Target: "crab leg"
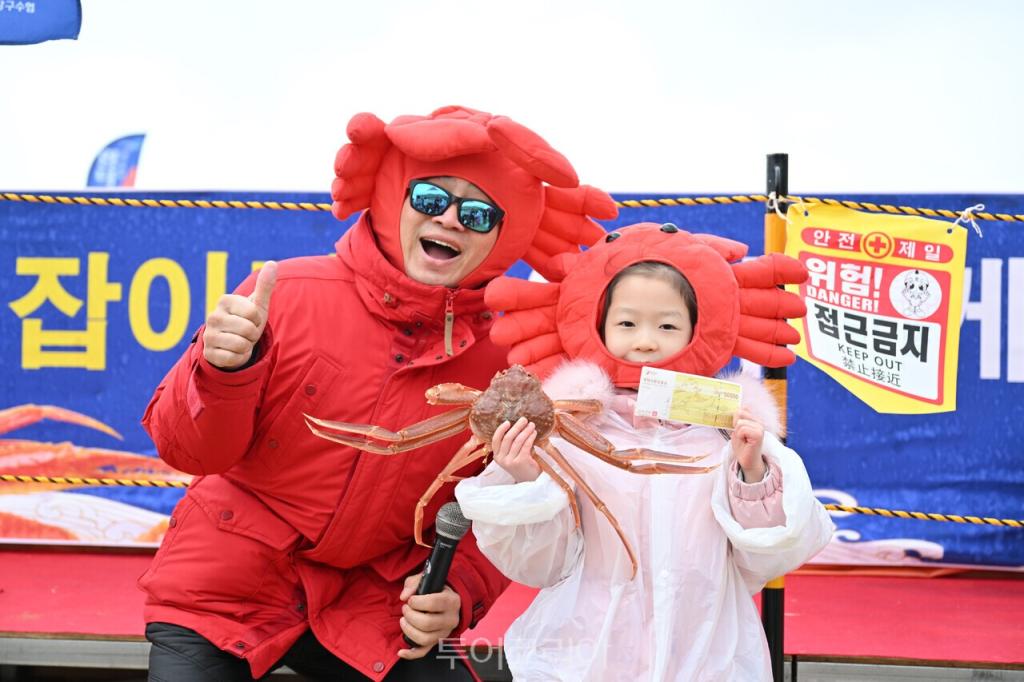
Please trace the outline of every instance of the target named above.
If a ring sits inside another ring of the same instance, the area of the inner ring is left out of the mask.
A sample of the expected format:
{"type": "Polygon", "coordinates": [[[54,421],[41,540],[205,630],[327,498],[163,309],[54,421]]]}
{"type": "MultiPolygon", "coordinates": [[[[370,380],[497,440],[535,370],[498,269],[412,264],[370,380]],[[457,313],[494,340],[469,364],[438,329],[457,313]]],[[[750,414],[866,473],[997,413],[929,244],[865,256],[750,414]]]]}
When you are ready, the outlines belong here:
{"type": "Polygon", "coordinates": [[[381,455],[392,455],[402,453],[457,435],[465,430],[465,424],[456,424],[446,429],[411,440],[392,443],[385,446],[373,442],[363,438],[330,433],[317,428],[307,422],[308,426],[313,434],[322,438],[363,451],[381,455]]]}
{"type": "Polygon", "coordinates": [[[546,452],[577,485],[584,492],[594,505],[608,520],[619,537],[628,555],[632,565],[632,572],[631,579],[635,577],[638,567],[637,559],[633,550],[621,527],[614,516],[591,488],[585,483],[580,475],[569,463],[552,443],[545,441],[540,447],[546,452]]]}
{"type": "Polygon", "coordinates": [[[718,465],[701,467],[679,466],[672,463],[695,462],[707,457],[707,453],[699,455],[680,455],[641,448],[616,450],[612,443],[568,413],[556,413],[559,434],[568,442],[610,464],[634,473],[647,474],[672,473],[681,474],[701,474],[714,470],[718,465]],[[634,460],[651,460],[656,463],[637,464],[634,460]]]}
{"type": "Polygon", "coordinates": [[[418,423],[397,432],[390,431],[376,426],[323,420],[304,414],[307,425],[316,436],[358,449],[377,454],[392,455],[421,447],[455,435],[466,429],[469,412],[469,408],[453,410],[418,423]],[[364,435],[359,436],[347,435],[343,433],[331,433],[325,429],[364,435]],[[372,442],[371,438],[386,441],[387,446],[372,442]]]}
{"type": "Polygon", "coordinates": [[[0,434],[16,430],[44,419],[48,419],[85,426],[108,434],[120,440],[124,439],[118,432],[104,423],[80,413],[67,409],[51,405],[26,404],[18,406],[0,410],[0,434]]]}
{"type": "Polygon", "coordinates": [[[535,452],[533,452],[533,457],[543,471],[549,475],[555,483],[561,487],[568,497],[576,528],[579,528],[581,523],[578,505],[574,492],[565,480],[546,462],[535,452]]]}
{"type": "Polygon", "coordinates": [[[598,414],[602,412],[604,408],[602,403],[598,400],[586,399],[568,399],[566,400],[557,400],[553,401],[555,410],[585,414],[598,414]]]}
{"type": "Polygon", "coordinates": [[[425,392],[427,402],[432,405],[447,404],[455,404],[470,405],[481,395],[482,391],[456,383],[444,383],[433,386],[425,392]]]}
{"type": "Polygon", "coordinates": [[[464,477],[457,477],[452,474],[477,459],[484,458],[488,455],[490,451],[488,446],[475,436],[471,436],[469,440],[458,450],[446,466],[437,476],[417,503],[414,515],[414,534],[416,543],[425,547],[431,546],[423,542],[422,534],[423,516],[424,509],[439,489],[446,483],[462,480],[464,477]]]}

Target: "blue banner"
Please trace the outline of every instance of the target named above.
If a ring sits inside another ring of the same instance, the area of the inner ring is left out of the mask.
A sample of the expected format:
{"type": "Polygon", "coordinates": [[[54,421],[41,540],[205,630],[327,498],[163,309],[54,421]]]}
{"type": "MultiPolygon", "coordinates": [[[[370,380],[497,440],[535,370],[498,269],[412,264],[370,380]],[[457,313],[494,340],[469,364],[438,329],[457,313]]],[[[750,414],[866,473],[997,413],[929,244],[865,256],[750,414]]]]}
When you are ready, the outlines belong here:
{"type": "MultiPolygon", "coordinates": [[[[0,262],[2,338],[0,342],[0,409],[29,405],[53,405],[102,421],[123,435],[123,441],[93,426],[27,408],[17,412],[31,423],[12,431],[17,421],[0,413],[0,473],[60,476],[87,470],[96,475],[165,477],[139,420],[155,386],[180,355],[221,293],[231,290],[262,260],[329,252],[346,226],[324,211],[217,208],[84,206],[0,200],[0,262]]],[[[820,499],[847,505],[1013,519],[1024,517],[1024,279],[1024,232],[1015,223],[981,222],[985,238],[969,237],[959,361],[959,408],[950,414],[905,416],[877,414],[821,372],[801,361],[789,369],[789,443],[803,456],[820,499]]],[[[0,482],[0,537],[78,542],[149,543],[158,538],[162,521],[182,491],[102,487],[53,490],[23,486],[14,494],[0,482]],[[133,530],[119,539],[77,526],[71,521],[81,505],[114,528],[116,520],[133,517],[133,530]],[[63,520],[42,514],[61,501],[72,509],[63,520]]],[[[847,564],[1024,566],[1024,529],[848,515],[834,517],[840,531],[820,559],[847,564]]],[[[749,243],[752,255],[763,251],[763,205],[736,204],[723,206],[624,208],[608,228],[643,221],[672,222],[687,230],[711,232],[749,243]]],[[[959,209],[981,202],[991,211],[1024,215],[1024,196],[850,195],[842,198],[906,206],[959,209]]],[[[155,200],[327,202],[322,194],[146,194],[155,200]]],[[[521,262],[511,273],[525,277],[530,270],[521,262]]]]}
{"type": "Polygon", "coordinates": [[[141,149],[145,137],[144,133],[122,137],[113,141],[98,153],[91,166],[86,183],[88,187],[130,187],[134,186],[141,149]]]}
{"type": "Polygon", "coordinates": [[[77,39],[80,30],[82,17],[80,0],[0,0],[0,44],[13,45],[34,44],[57,39],[77,39]]]}

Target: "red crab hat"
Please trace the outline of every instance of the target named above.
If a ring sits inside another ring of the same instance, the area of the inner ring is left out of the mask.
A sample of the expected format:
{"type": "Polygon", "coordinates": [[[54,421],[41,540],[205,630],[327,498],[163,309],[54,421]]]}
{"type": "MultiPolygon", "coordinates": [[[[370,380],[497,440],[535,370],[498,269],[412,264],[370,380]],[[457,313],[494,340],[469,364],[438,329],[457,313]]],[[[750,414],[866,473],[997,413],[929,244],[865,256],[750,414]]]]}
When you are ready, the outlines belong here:
{"type": "Polygon", "coordinates": [[[332,185],[333,215],[342,220],[357,211],[369,208],[370,225],[383,253],[399,270],[404,268],[398,223],[406,190],[412,179],[453,175],[471,181],[493,199],[506,214],[491,254],[458,285],[470,289],[491,280],[521,258],[546,277],[551,256],[591,243],[604,235],[604,229],[590,218],[609,219],[618,215],[614,202],[606,192],[579,183],[576,172],[567,160],[536,133],[508,118],[454,105],[436,110],[428,116],[402,116],[387,124],[371,113],[359,113],[349,121],[347,132],[350,143],[342,146],[335,159],[335,179],[332,185]]]}
{"type": "Polygon", "coordinates": [[[651,366],[699,375],[715,376],[735,355],[772,368],[794,363],[796,357],[785,345],[799,342],[799,333],[784,321],[806,315],[806,307],[801,298],[777,286],[806,281],[807,271],[798,260],[776,253],[740,262],[747,252],[747,245],[717,236],[687,233],[670,224],[643,223],[612,231],[583,253],[564,253],[552,261],[550,282],[539,283],[501,276],[486,287],[485,299],[490,308],[506,312],[492,327],[491,336],[496,343],[510,347],[508,362],[521,364],[542,378],[565,359],[586,359],[602,367],[618,387],[638,387],[642,364],[615,358],[602,343],[598,328],[606,290],[615,275],[631,265],[644,261],[664,262],[684,274],[695,290],[698,315],[691,342],[680,352],[651,366]]]}

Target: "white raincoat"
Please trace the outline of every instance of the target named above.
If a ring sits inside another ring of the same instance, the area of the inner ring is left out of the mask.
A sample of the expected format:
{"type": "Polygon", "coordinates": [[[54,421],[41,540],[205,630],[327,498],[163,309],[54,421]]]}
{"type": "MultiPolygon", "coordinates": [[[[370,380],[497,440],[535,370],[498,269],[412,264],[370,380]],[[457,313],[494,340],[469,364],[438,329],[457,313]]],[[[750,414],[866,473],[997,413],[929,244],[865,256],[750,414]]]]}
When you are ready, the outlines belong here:
{"type": "MultiPolygon", "coordinates": [[[[582,529],[576,530],[566,494],[544,473],[534,482],[517,483],[494,462],[479,476],[460,482],[455,493],[484,554],[507,576],[526,585],[544,588],[506,633],[504,644],[507,660],[517,682],[538,680],[623,682],[660,681],[739,682],[771,679],[769,656],[760,620],[751,596],[768,581],[800,566],[827,543],[834,528],[825,510],[813,496],[808,476],[798,455],[767,433],[763,450],[773,470],[781,472],[785,526],[743,528],[732,515],[728,489],[730,446],[715,428],[651,425],[638,428],[626,417],[608,409],[587,422],[620,448],[643,447],[682,454],[711,453],[699,464],[722,462],[722,467],[703,475],[637,475],[615,468],[555,437],[551,440],[615,516],[636,552],[639,566],[635,579],[630,579],[631,563],[615,531],[584,494],[577,493],[582,529]]],[[[600,368],[582,362],[560,368],[545,384],[545,392],[556,398],[597,398],[610,405],[614,389],[600,368]]],[[[744,387],[744,403],[763,419],[767,431],[778,431],[778,417],[768,392],[758,384],[744,387]]]]}

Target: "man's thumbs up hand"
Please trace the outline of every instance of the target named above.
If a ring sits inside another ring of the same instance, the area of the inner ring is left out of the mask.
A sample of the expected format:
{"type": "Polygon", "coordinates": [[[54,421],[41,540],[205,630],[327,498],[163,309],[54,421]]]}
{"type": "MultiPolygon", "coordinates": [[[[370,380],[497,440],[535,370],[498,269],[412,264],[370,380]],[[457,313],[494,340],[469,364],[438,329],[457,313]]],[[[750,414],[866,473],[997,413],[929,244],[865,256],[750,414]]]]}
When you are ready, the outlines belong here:
{"type": "Polygon", "coordinates": [[[264,314],[264,319],[269,309],[272,291],[276,283],[277,269],[277,263],[274,261],[267,261],[262,267],[258,273],[254,290],[249,298],[261,309],[264,314]]]}
{"type": "Polygon", "coordinates": [[[247,297],[234,294],[225,294],[220,298],[216,307],[208,317],[203,335],[205,359],[213,366],[227,370],[238,368],[247,363],[266,326],[273,289],[276,283],[277,262],[267,261],[258,273],[253,293],[247,297]]]}

